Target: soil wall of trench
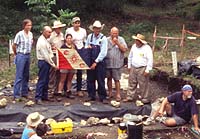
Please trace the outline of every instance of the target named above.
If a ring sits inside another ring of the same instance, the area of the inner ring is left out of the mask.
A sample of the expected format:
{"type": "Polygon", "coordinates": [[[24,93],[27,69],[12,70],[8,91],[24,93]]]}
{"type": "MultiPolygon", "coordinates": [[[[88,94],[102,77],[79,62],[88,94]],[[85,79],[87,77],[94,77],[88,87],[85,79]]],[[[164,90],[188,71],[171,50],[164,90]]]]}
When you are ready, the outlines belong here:
{"type": "MultiPolygon", "coordinates": [[[[161,96],[163,92],[166,96],[167,95],[171,94],[177,91],[180,91],[183,85],[184,86],[186,84],[190,84],[192,86],[193,90],[193,94],[196,99],[200,99],[200,87],[197,86],[191,83],[193,82],[190,80],[185,80],[180,76],[170,76],[168,73],[161,71],[158,70],[155,74],[150,77],[151,82],[153,82],[157,84],[158,86],[162,86],[164,87],[160,87],[161,91],[161,96]],[[164,91],[161,90],[163,89],[164,91]]],[[[152,90],[152,91],[157,89],[153,87],[152,90]]],[[[195,79],[198,80],[200,79],[195,79]]]]}

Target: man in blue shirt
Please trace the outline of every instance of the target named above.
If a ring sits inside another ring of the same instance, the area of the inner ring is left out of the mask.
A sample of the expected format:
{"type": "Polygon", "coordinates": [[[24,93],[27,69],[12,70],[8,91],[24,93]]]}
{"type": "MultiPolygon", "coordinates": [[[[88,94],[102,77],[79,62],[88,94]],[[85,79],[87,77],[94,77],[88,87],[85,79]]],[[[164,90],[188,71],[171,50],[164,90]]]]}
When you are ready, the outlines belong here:
{"type": "Polygon", "coordinates": [[[86,44],[86,48],[88,48],[89,52],[87,56],[88,57],[86,62],[90,68],[91,69],[87,71],[87,89],[89,97],[89,101],[93,101],[96,100],[96,88],[95,83],[97,79],[98,87],[98,94],[100,102],[103,102],[104,104],[107,94],[105,88],[105,84],[106,68],[104,58],[106,57],[107,53],[107,38],[101,33],[100,33],[104,26],[105,25],[102,25],[100,21],[96,21],[88,28],[94,32],[90,34],[89,34],[87,38],[86,44]]]}
{"type": "Polygon", "coordinates": [[[13,51],[15,56],[16,72],[16,76],[14,86],[14,100],[19,101],[21,100],[21,96],[22,97],[28,98],[28,86],[29,78],[30,60],[30,56],[33,40],[33,35],[31,31],[32,25],[32,21],[29,19],[25,19],[23,22],[23,30],[19,31],[16,35],[14,41],[13,47],[13,51]]]}
{"type": "MultiPolygon", "coordinates": [[[[163,114],[166,110],[166,112],[169,117],[161,121],[161,122],[167,126],[172,126],[183,125],[191,120],[191,118],[193,119],[194,127],[195,130],[199,132],[200,132],[200,130],[198,126],[198,111],[195,99],[192,95],[192,87],[189,85],[184,85],[182,88],[182,90],[166,97],[163,101],[160,108],[150,117],[152,120],[156,118],[158,116],[163,116],[163,114]],[[173,103],[174,105],[172,106],[171,104],[173,103]]],[[[151,119],[147,119],[147,121],[149,120],[151,119]]]]}

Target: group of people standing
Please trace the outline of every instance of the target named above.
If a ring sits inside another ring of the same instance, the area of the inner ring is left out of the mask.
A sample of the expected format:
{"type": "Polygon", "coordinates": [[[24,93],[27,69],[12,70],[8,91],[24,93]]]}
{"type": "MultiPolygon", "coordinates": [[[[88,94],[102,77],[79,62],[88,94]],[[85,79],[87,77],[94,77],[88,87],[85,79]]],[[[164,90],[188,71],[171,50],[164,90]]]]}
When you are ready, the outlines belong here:
{"type": "MultiPolygon", "coordinates": [[[[78,70],[74,69],[68,70],[59,70],[56,64],[56,49],[69,49],[75,49],[89,67],[90,68],[87,72],[87,87],[88,97],[87,101],[94,101],[97,99],[96,94],[96,80],[98,85],[97,91],[98,93],[99,101],[104,103],[107,99],[113,97],[112,80],[114,80],[116,93],[115,94],[115,98],[117,101],[121,101],[120,84],[120,79],[124,64],[124,54],[128,49],[127,45],[123,37],[119,36],[119,30],[116,26],[111,28],[109,37],[107,37],[100,32],[104,29],[104,24],[97,20],[88,28],[93,32],[87,36],[86,30],[80,26],[81,22],[79,17],[74,17],[72,20],[72,26],[66,29],[65,36],[62,32],[62,29],[67,25],[55,20],[52,27],[48,26],[44,26],[41,36],[38,38],[36,46],[36,51],[38,62],[39,73],[38,74],[38,81],[36,87],[35,100],[37,104],[41,104],[43,100],[45,101],[49,101],[48,94],[48,90],[51,89],[56,96],[62,96],[64,91],[67,98],[74,98],[71,91],[72,81],[75,72],[77,76],[77,96],[83,96],[83,92],[81,91],[82,83],[82,74],[83,70],[78,70]],[[105,79],[107,78],[108,94],[105,88],[105,79]]],[[[129,81],[127,97],[123,101],[125,102],[132,101],[137,97],[136,90],[139,86],[141,92],[140,95],[143,98],[150,98],[148,83],[149,85],[149,72],[152,68],[153,62],[153,56],[151,48],[145,40],[145,36],[138,34],[132,37],[135,41],[130,51],[128,58],[129,81]]],[[[14,40],[13,48],[16,59],[16,77],[14,85],[14,100],[19,99],[22,97],[28,97],[28,90],[29,72],[31,48],[33,43],[33,36],[31,32],[32,24],[31,20],[25,19],[23,22],[23,30],[17,33],[14,40]]]]}
{"type": "MultiPolygon", "coordinates": [[[[109,98],[113,97],[112,84],[112,80],[114,80],[116,89],[115,98],[117,101],[121,101],[120,84],[121,73],[123,69],[124,59],[124,54],[128,49],[127,45],[123,37],[119,36],[119,29],[116,27],[111,27],[110,36],[107,37],[101,33],[104,26],[100,21],[97,20],[88,28],[93,32],[87,36],[86,30],[80,27],[81,22],[79,17],[74,17],[72,20],[72,27],[67,29],[65,35],[62,32],[62,28],[66,26],[59,21],[55,21],[53,27],[47,26],[43,27],[42,35],[38,38],[36,46],[36,51],[38,62],[39,73],[38,74],[39,78],[36,87],[35,100],[37,104],[41,104],[44,100],[48,101],[48,89],[52,89],[55,95],[62,96],[64,90],[66,98],[73,98],[71,91],[72,79],[75,73],[77,74],[77,93],[80,97],[84,95],[81,91],[82,79],[82,70],[71,69],[67,70],[63,69],[59,70],[56,64],[56,48],[65,49],[75,49],[90,68],[87,72],[87,83],[88,101],[96,101],[96,80],[98,85],[97,91],[98,93],[99,101],[104,103],[108,96],[109,98]],[[108,93],[106,92],[105,85],[105,78],[107,78],[108,93]]],[[[128,66],[129,76],[127,96],[122,100],[125,102],[131,102],[137,99],[149,99],[151,95],[149,89],[149,73],[153,65],[153,56],[151,48],[148,44],[143,35],[139,34],[132,37],[135,41],[131,48],[128,57],[128,66]],[[137,94],[138,87],[141,94],[137,94]]],[[[200,132],[198,125],[198,112],[194,97],[192,95],[192,87],[189,85],[185,85],[180,92],[177,92],[165,98],[161,106],[151,117],[147,119],[147,122],[151,122],[155,120],[157,116],[163,116],[165,110],[169,116],[171,114],[171,118],[160,121],[169,126],[182,125],[188,122],[192,117],[194,124],[194,129],[199,132],[200,132]],[[174,103],[174,105],[169,105],[170,103],[174,103]]],[[[14,86],[14,100],[20,99],[22,97],[28,98],[28,84],[29,78],[30,56],[33,40],[33,36],[31,32],[32,25],[32,21],[28,19],[23,20],[23,30],[17,33],[14,40],[13,49],[15,57],[16,71],[16,76],[14,86]]],[[[23,132],[25,139],[28,135],[24,132],[29,132],[29,128],[23,132]]],[[[30,124],[30,127],[36,125],[30,124]]],[[[33,114],[38,116],[38,113],[33,114]]]]}

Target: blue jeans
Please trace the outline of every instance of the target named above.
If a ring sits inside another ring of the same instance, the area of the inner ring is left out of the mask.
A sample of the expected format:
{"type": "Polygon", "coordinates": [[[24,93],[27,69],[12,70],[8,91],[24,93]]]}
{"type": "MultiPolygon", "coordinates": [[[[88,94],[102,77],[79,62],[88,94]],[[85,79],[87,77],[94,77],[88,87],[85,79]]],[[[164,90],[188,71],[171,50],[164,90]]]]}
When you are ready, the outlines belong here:
{"type": "Polygon", "coordinates": [[[30,60],[30,54],[24,54],[18,53],[16,56],[15,62],[16,66],[16,76],[14,86],[14,98],[18,98],[22,96],[28,96],[28,86],[29,76],[30,60]]]}
{"type": "MultiPolygon", "coordinates": [[[[82,85],[82,70],[77,70],[76,77],[77,75],[77,91],[81,91],[82,85]]],[[[82,49],[77,49],[77,51],[82,59],[85,61],[85,59],[84,59],[86,52],[85,54],[86,50],[85,48],[80,48],[82,49]]]]}
{"type": "Polygon", "coordinates": [[[35,100],[48,99],[48,91],[49,75],[49,71],[51,66],[45,61],[43,60],[39,60],[38,63],[39,72],[38,75],[39,78],[37,83],[36,88],[35,100]]]}
{"type": "Polygon", "coordinates": [[[77,70],[76,77],[77,75],[77,91],[81,91],[82,85],[82,70],[77,70]]]}
{"type": "Polygon", "coordinates": [[[105,83],[105,79],[106,73],[105,62],[99,62],[94,70],[87,70],[87,86],[88,96],[93,99],[97,98],[96,97],[96,88],[95,83],[97,79],[98,86],[98,90],[97,88],[98,95],[100,100],[106,99],[107,93],[106,94],[105,83]]]}

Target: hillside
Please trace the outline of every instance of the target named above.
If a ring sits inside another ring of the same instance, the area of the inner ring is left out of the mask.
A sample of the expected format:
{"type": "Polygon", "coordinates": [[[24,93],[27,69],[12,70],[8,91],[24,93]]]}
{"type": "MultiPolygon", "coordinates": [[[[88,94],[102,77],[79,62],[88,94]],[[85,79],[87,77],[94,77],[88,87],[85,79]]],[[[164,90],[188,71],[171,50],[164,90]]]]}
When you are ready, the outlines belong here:
{"type": "MultiPolygon", "coordinates": [[[[155,0],[151,2],[147,2],[147,0],[143,0],[143,5],[136,5],[128,3],[125,3],[122,9],[123,9],[121,13],[111,13],[107,14],[99,12],[100,13],[91,14],[87,18],[81,15],[82,22],[82,26],[87,29],[88,33],[90,33],[88,27],[95,19],[99,19],[105,26],[103,33],[108,36],[109,35],[109,31],[112,26],[117,26],[120,30],[120,35],[124,37],[130,48],[133,42],[131,36],[136,34],[141,33],[145,35],[147,40],[152,47],[153,45],[153,35],[155,27],[156,25],[157,29],[157,35],[161,36],[176,37],[181,37],[182,33],[183,24],[185,25],[185,29],[192,31],[196,33],[200,32],[200,25],[198,20],[195,20],[194,12],[200,5],[199,0],[182,0],[174,2],[170,2],[163,7],[155,4],[155,0]]],[[[192,59],[197,57],[200,53],[199,45],[200,41],[198,36],[196,40],[188,40],[187,37],[192,35],[186,34],[184,42],[184,46],[181,48],[179,45],[181,40],[168,40],[167,51],[163,51],[162,47],[165,43],[166,39],[157,39],[155,44],[154,61],[154,66],[158,69],[166,72],[173,76],[171,55],[171,51],[176,51],[178,60],[179,61],[186,59],[192,59]]],[[[6,24],[1,26],[5,30],[9,30],[7,34],[0,35],[0,39],[1,43],[0,48],[0,58],[1,62],[0,67],[0,78],[2,79],[0,83],[0,87],[3,87],[7,84],[13,82],[15,67],[11,61],[11,65],[9,68],[8,59],[8,39],[13,37],[16,32],[17,31],[13,29],[19,29],[21,21],[23,18],[31,15],[32,14],[25,9],[28,14],[24,15],[25,13],[21,11],[16,11],[16,9],[6,9],[12,13],[16,13],[11,15],[9,12],[5,12],[5,8],[0,8],[1,17],[10,19],[6,24]],[[15,23],[10,21],[15,20],[15,23]]],[[[37,67],[34,49],[32,54],[31,75],[31,79],[35,79],[37,75],[37,67]]],[[[182,78],[188,78],[194,80],[195,84],[198,83],[193,77],[187,76],[182,78]]],[[[128,55],[128,52],[125,54],[128,55]]]]}

